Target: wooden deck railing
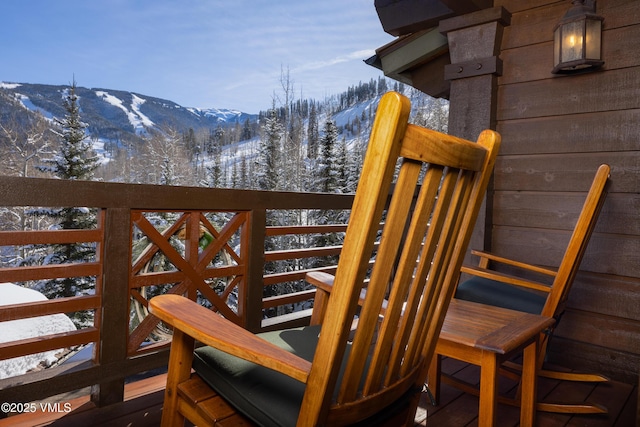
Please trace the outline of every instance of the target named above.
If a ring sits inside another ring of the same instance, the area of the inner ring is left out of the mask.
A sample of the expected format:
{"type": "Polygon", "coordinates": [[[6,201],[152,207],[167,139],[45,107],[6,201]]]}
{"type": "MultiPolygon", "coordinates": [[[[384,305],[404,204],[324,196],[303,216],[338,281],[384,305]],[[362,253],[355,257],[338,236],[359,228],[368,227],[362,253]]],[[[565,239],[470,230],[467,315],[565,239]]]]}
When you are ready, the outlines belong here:
{"type": "Polygon", "coordinates": [[[0,176],[0,213],[24,212],[25,208],[84,207],[96,213],[96,226],[88,230],[44,230],[24,229],[24,222],[0,221],[0,252],[6,254],[27,246],[84,243],[95,246],[95,258],[87,262],[56,265],[0,266],[0,282],[31,283],[54,278],[88,277],[95,285],[84,295],[53,299],[41,302],[0,306],[0,322],[61,313],[90,312],[94,320],[73,331],[0,344],[0,360],[56,349],[93,345],[92,360],[66,364],[0,381],[0,401],[27,402],[91,386],[92,400],[101,406],[122,401],[125,377],[166,365],[168,354],[167,330],[146,309],[149,298],[158,293],[179,293],[199,301],[233,321],[253,331],[271,329],[280,325],[305,323],[308,312],[300,309],[294,313],[282,308],[314,298],[312,289],[283,290],[296,288],[283,284],[299,282],[310,269],[334,270],[333,266],[308,266],[307,260],[340,254],[340,246],[314,247],[304,244],[298,249],[278,248],[273,240],[286,239],[308,242],[313,235],[345,232],[345,224],[313,225],[281,224],[267,227],[268,219],[284,212],[310,213],[314,210],[347,210],[351,207],[352,195],[291,193],[52,180],[0,176]],[[275,286],[279,292],[263,298],[265,286],[275,286]],[[265,270],[266,265],[284,265],[288,267],[275,272],[265,270]],[[264,313],[278,309],[281,316],[266,318],[264,313]]]}

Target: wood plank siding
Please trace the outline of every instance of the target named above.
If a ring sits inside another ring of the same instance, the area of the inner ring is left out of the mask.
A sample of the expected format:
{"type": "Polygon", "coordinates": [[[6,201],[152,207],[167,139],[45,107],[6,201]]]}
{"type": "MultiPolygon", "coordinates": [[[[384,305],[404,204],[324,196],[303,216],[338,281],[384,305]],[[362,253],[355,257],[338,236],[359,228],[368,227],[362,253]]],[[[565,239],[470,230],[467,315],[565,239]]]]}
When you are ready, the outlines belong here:
{"type": "Polygon", "coordinates": [[[602,45],[603,69],[587,74],[562,76],[552,75],[553,28],[571,5],[568,1],[535,0],[525,2],[518,0],[495,0],[494,6],[502,6],[512,14],[510,26],[505,27],[500,56],[503,62],[503,74],[498,80],[496,127],[503,137],[503,145],[495,173],[491,251],[545,266],[557,266],[566,245],[592,178],[599,163],[608,163],[612,168],[609,194],[569,298],[567,310],[550,345],[550,361],[570,368],[596,371],[630,383],[637,382],[640,363],[640,42],[640,2],[629,0],[597,0],[597,13],[604,17],[602,45]]]}

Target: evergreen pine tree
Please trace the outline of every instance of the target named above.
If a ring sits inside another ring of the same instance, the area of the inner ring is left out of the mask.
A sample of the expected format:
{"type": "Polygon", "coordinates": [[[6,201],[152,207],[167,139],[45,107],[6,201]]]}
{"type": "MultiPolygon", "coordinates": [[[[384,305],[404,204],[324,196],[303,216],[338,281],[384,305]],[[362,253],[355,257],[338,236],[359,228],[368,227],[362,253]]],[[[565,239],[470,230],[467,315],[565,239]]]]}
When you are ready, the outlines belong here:
{"type": "MultiPolygon", "coordinates": [[[[40,166],[41,170],[50,172],[60,179],[81,180],[93,180],[94,172],[98,165],[98,158],[85,131],[86,125],[81,120],[75,79],[63,100],[63,104],[66,114],[63,119],[55,120],[61,130],[54,132],[60,137],[60,144],[59,153],[52,159],[46,160],[44,165],[40,166]]],[[[58,221],[59,229],[87,229],[95,226],[95,213],[84,207],[65,207],[57,209],[44,210],[39,212],[58,221]]],[[[93,291],[95,280],[91,278],[84,278],[72,277],[51,280],[41,285],[41,291],[49,298],[73,296],[87,294],[93,291]]],[[[60,264],[76,262],[86,262],[95,260],[95,246],[88,244],[63,244],[55,246],[52,254],[42,261],[49,264],[60,264]]],[[[76,313],[73,319],[77,324],[82,324],[88,320],[88,314],[76,313]]]]}
{"type": "Polygon", "coordinates": [[[336,191],[343,193],[347,191],[349,170],[348,169],[348,149],[345,137],[343,137],[337,147],[335,170],[336,184],[336,191]]]}
{"type": "Polygon", "coordinates": [[[244,189],[249,189],[250,187],[248,176],[246,155],[242,155],[241,158],[239,188],[244,189]]]}
{"type": "Polygon", "coordinates": [[[240,138],[241,142],[243,140],[248,140],[252,138],[252,136],[251,125],[249,120],[250,119],[246,118],[243,124],[242,133],[240,138]]]}
{"type": "MultiPolygon", "coordinates": [[[[277,114],[274,103],[272,107],[267,113],[263,123],[262,132],[258,148],[257,159],[255,166],[256,181],[258,189],[263,190],[274,191],[278,188],[279,178],[278,162],[282,148],[282,140],[284,131],[277,114]]],[[[266,274],[277,272],[277,264],[272,261],[270,262],[265,262],[264,269],[266,274]]],[[[267,212],[266,219],[266,225],[270,226],[277,225],[277,219],[273,212],[267,212]]],[[[275,286],[266,286],[263,291],[263,297],[276,295],[278,292],[275,286]]],[[[265,240],[265,251],[275,250],[276,246],[275,241],[271,238],[265,240]]]]}
{"type": "Polygon", "coordinates": [[[334,152],[338,136],[338,130],[334,121],[330,118],[325,121],[323,131],[323,135],[319,141],[320,147],[320,156],[317,167],[317,191],[324,192],[335,192],[337,188],[337,177],[335,153],[334,152]]]}
{"type": "Polygon", "coordinates": [[[199,155],[199,146],[196,139],[194,130],[193,128],[189,128],[187,133],[183,135],[183,141],[185,149],[188,154],[190,162],[199,155]]]}
{"type": "MultiPolygon", "coordinates": [[[[325,121],[323,131],[323,135],[320,140],[320,150],[317,164],[316,191],[325,192],[335,192],[339,191],[338,173],[338,161],[335,154],[338,132],[335,122],[330,118],[325,121]]],[[[319,210],[314,212],[315,223],[321,225],[325,225],[337,223],[340,216],[340,212],[329,210],[319,210]]],[[[335,232],[328,234],[320,234],[314,240],[314,246],[320,247],[338,245],[341,240],[335,232]]],[[[315,260],[315,267],[322,266],[337,262],[337,257],[326,257],[323,259],[319,258],[315,260]]]]}
{"type": "Polygon", "coordinates": [[[364,153],[365,149],[362,141],[359,136],[354,142],[351,151],[348,153],[346,167],[346,174],[345,193],[355,193],[358,183],[364,157],[364,153]]]}
{"type": "Polygon", "coordinates": [[[240,188],[237,166],[237,162],[234,162],[232,166],[231,179],[231,188],[240,188]]]}
{"type": "Polygon", "coordinates": [[[316,104],[312,103],[309,115],[307,129],[307,137],[308,141],[307,146],[307,157],[310,159],[315,159],[317,156],[319,139],[318,122],[316,104]]]}
{"type": "Polygon", "coordinates": [[[209,153],[212,158],[211,164],[206,167],[207,175],[207,185],[212,188],[223,188],[225,185],[222,172],[222,164],[221,155],[222,151],[220,145],[220,139],[211,135],[208,142],[209,146],[209,153]]]}
{"type": "Polygon", "coordinates": [[[382,95],[388,91],[388,88],[386,78],[382,77],[378,77],[377,91],[377,95],[382,95]]]}
{"type": "Polygon", "coordinates": [[[63,101],[63,106],[66,112],[65,117],[61,119],[55,119],[55,123],[60,127],[61,131],[54,131],[60,140],[60,151],[53,159],[45,160],[43,165],[39,166],[40,170],[53,173],[57,177],[61,179],[82,180],[92,180],[99,160],[85,131],[87,125],[80,120],[80,109],[76,92],[76,84],[75,79],[63,101]]]}
{"type": "Polygon", "coordinates": [[[277,116],[275,108],[272,108],[267,114],[263,131],[263,136],[260,142],[258,156],[258,162],[256,166],[257,171],[257,182],[259,190],[276,190],[278,185],[278,159],[281,148],[281,142],[283,130],[277,116]]]}
{"type": "Polygon", "coordinates": [[[287,191],[302,191],[303,187],[302,180],[303,180],[302,171],[303,145],[304,134],[303,123],[303,118],[296,112],[289,114],[289,121],[286,134],[283,143],[283,158],[289,160],[281,163],[282,176],[281,180],[287,191]]]}

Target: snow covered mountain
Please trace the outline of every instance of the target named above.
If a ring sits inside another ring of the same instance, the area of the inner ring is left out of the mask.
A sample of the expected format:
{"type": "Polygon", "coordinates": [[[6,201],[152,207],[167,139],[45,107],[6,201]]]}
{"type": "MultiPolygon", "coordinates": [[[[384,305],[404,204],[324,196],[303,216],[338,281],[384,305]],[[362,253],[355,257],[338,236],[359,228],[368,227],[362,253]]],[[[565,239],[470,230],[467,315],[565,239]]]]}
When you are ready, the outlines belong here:
{"type": "MultiPolygon", "coordinates": [[[[150,130],[171,127],[182,131],[188,129],[212,128],[257,120],[257,115],[249,114],[234,110],[222,109],[205,109],[184,107],[172,101],[126,91],[97,88],[86,88],[77,86],[82,120],[88,124],[88,130],[91,135],[100,139],[121,140],[131,137],[135,138],[147,134],[150,130]]],[[[21,106],[30,111],[37,111],[47,118],[62,117],[65,113],[62,106],[62,99],[69,87],[37,84],[0,82],[0,90],[9,97],[0,98],[0,103],[6,104],[9,99],[17,100],[21,106]]],[[[0,105],[0,109],[7,110],[8,105],[0,105]]]]}

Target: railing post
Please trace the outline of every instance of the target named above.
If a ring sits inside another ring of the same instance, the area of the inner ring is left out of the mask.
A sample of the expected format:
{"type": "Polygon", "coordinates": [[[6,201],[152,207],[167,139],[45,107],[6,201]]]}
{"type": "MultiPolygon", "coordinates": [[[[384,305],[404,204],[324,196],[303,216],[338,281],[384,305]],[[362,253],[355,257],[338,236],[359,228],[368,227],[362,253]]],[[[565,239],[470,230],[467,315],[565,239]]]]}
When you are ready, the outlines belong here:
{"type": "MultiPolygon", "coordinates": [[[[106,210],[104,241],[101,256],[103,264],[103,274],[102,289],[98,290],[102,298],[101,313],[96,313],[96,323],[100,330],[100,340],[94,353],[95,363],[105,367],[111,364],[124,366],[127,355],[127,342],[129,322],[129,286],[128,282],[130,266],[131,237],[130,224],[130,208],[111,208],[106,210]]],[[[103,406],[123,401],[125,378],[124,372],[121,378],[92,386],[91,399],[97,406],[103,406]]]]}
{"type": "Polygon", "coordinates": [[[257,332],[261,330],[262,314],[262,310],[264,263],[264,257],[266,222],[266,209],[257,209],[250,212],[246,228],[242,234],[242,258],[246,263],[246,268],[244,286],[240,291],[239,300],[239,314],[244,320],[244,327],[250,331],[257,332]]]}

